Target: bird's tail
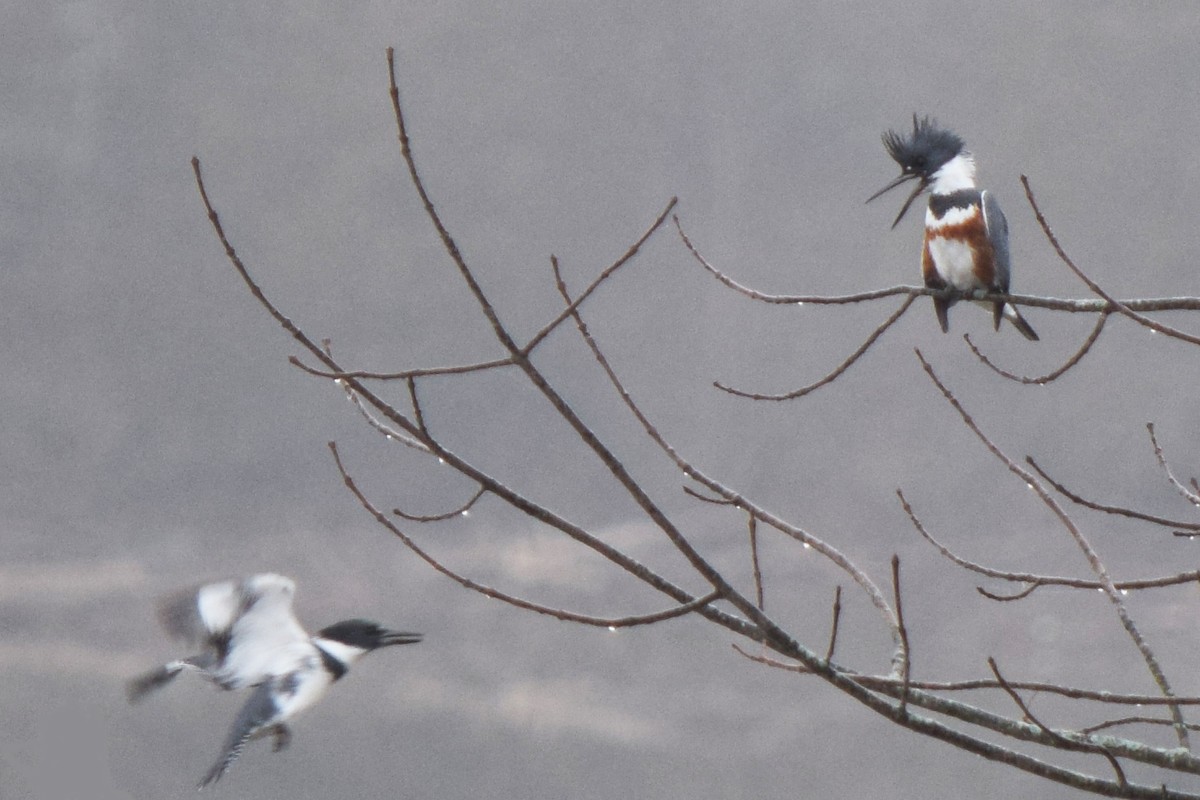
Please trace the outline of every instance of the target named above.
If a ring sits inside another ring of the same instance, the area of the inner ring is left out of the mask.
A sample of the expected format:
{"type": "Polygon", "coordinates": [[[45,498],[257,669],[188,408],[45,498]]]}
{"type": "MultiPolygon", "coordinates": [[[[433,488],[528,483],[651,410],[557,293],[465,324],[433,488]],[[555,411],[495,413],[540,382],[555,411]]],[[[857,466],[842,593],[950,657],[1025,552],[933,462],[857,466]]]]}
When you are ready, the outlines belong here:
{"type": "Polygon", "coordinates": [[[1015,306],[1010,303],[1005,303],[1003,309],[1003,316],[1010,321],[1017,330],[1027,339],[1031,341],[1039,341],[1039,336],[1029,324],[1021,315],[1015,306]]]}
{"type": "Polygon", "coordinates": [[[203,789],[220,779],[228,769],[240,756],[252,734],[252,730],[246,730],[238,733],[236,737],[227,743],[225,751],[221,758],[217,761],[205,776],[198,784],[197,789],[203,789]]]}

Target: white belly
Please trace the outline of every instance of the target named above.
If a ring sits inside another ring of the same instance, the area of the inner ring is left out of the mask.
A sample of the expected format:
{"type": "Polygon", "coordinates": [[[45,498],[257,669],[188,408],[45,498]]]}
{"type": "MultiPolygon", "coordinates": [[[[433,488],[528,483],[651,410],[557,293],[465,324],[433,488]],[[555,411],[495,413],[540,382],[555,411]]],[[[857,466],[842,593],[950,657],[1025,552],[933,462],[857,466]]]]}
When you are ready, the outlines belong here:
{"type": "Polygon", "coordinates": [[[971,246],[961,239],[949,239],[933,236],[928,241],[929,251],[936,271],[947,284],[961,291],[968,291],[985,288],[973,274],[974,255],[971,246]]]}

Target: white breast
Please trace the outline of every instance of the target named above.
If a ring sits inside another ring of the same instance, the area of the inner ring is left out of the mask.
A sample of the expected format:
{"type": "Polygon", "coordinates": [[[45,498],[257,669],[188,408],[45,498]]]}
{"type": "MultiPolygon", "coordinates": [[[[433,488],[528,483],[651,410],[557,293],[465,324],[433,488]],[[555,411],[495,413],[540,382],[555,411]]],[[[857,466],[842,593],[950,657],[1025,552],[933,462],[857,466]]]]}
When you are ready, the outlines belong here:
{"type": "Polygon", "coordinates": [[[969,244],[959,239],[948,239],[932,235],[927,242],[933,263],[939,275],[952,287],[964,291],[986,288],[976,278],[972,271],[974,260],[973,251],[969,244]]]}

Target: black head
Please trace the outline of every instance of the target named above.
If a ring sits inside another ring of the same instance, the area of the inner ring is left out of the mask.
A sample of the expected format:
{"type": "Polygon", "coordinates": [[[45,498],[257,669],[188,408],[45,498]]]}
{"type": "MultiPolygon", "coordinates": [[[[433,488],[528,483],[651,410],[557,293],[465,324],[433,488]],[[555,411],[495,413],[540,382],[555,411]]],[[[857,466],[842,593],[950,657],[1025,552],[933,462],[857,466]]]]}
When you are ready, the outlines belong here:
{"type": "Polygon", "coordinates": [[[390,631],[371,621],[362,619],[353,619],[336,623],[320,630],[317,635],[322,638],[338,642],[367,651],[387,646],[421,642],[422,634],[390,631]]]}
{"type": "Polygon", "coordinates": [[[920,119],[913,113],[913,133],[907,137],[891,130],[882,135],[883,142],[888,154],[901,166],[901,175],[867,200],[869,202],[906,181],[917,180],[918,184],[905,202],[893,223],[893,229],[903,217],[912,203],[929,185],[935,173],[950,160],[965,150],[965,144],[961,138],[952,132],[938,127],[936,122],[927,117],[920,119]]]}

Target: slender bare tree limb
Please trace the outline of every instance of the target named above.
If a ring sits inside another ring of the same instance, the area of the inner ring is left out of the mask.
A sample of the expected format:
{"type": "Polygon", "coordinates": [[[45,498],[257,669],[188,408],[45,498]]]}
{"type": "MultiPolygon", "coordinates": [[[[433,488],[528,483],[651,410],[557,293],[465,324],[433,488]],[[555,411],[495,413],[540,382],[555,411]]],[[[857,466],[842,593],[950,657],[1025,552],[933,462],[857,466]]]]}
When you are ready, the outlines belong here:
{"type": "Polygon", "coordinates": [[[985,355],[974,343],[968,334],[962,335],[969,347],[979,360],[998,374],[1006,378],[1023,384],[1038,385],[1044,385],[1053,381],[1060,377],[1077,364],[1088,354],[1098,338],[1110,316],[1110,312],[1102,311],[1097,315],[1096,324],[1081,346],[1057,369],[1044,375],[1036,377],[1020,376],[1000,368],[985,355]]]}
{"type": "MultiPolygon", "coordinates": [[[[1138,724],[1143,724],[1159,726],[1173,726],[1173,721],[1169,719],[1138,716],[1129,716],[1102,722],[1078,729],[1082,733],[1089,734],[1110,728],[1138,724]]],[[[1186,726],[1190,732],[1200,731],[1200,724],[1187,722],[1186,726]]]]}
{"type": "MultiPolygon", "coordinates": [[[[786,534],[817,551],[847,572],[869,596],[876,607],[889,623],[897,650],[893,663],[899,664],[901,644],[894,614],[879,588],[843,554],[827,543],[770,514],[718,482],[708,478],[684,458],[666,440],[645,415],[627,390],[590,332],[580,312],[576,309],[574,316],[577,329],[621,399],[649,436],[674,462],[683,474],[711,491],[727,503],[742,509],[754,516],[760,521],[786,534]]],[[[557,259],[552,258],[551,263],[558,289],[565,302],[570,302],[570,294],[562,278],[557,259]]]]}
{"type": "Polygon", "coordinates": [[[1084,507],[1110,514],[1141,520],[1165,527],[1195,532],[1200,532],[1200,523],[1183,522],[1141,512],[1119,506],[1107,505],[1088,500],[1071,491],[1048,475],[1036,462],[1032,457],[1027,457],[1026,462],[1045,480],[1057,491],[1075,503],[1084,507]]]}
{"type": "Polygon", "coordinates": [[[368,513],[393,534],[407,547],[435,570],[466,588],[488,597],[499,600],[513,606],[562,620],[596,627],[615,628],[648,625],[674,618],[697,611],[720,599],[720,595],[715,592],[693,599],[674,608],[652,614],[617,618],[605,618],[571,612],[543,605],[503,592],[470,579],[448,568],[422,548],[367,499],[345,468],[336,444],[331,441],[328,445],[345,485],[368,513]]]}
{"type": "MultiPolygon", "coordinates": [[[[752,299],[770,304],[789,305],[835,305],[859,303],[897,296],[963,297],[962,293],[913,285],[902,285],[844,295],[788,295],[763,292],[741,284],[711,264],[699,251],[686,234],[677,216],[674,220],[682,242],[698,263],[714,277],[729,288],[752,299]]],[[[1074,313],[1111,313],[1123,308],[1133,311],[1155,311],[1200,310],[1200,297],[1139,298],[1126,300],[1102,299],[1067,299],[990,292],[970,294],[970,299],[989,303],[1002,302],[1074,313]]]]}
{"type": "Polygon", "coordinates": [[[391,381],[419,377],[466,374],[515,365],[512,358],[495,359],[478,363],[428,368],[418,368],[395,372],[377,372],[362,370],[351,370],[340,372],[319,369],[306,364],[295,355],[289,357],[289,362],[303,371],[313,376],[338,380],[345,380],[349,379],[391,381]]]}
{"type": "Polygon", "coordinates": [[[902,683],[898,713],[902,716],[907,715],[907,707],[910,690],[911,666],[911,649],[903,613],[900,578],[900,560],[898,555],[893,554],[891,561],[892,578],[894,601],[904,657],[902,662],[900,677],[902,683]]]}
{"type": "Polygon", "coordinates": [[[1127,781],[1124,771],[1111,751],[1102,745],[1090,743],[1081,743],[1068,738],[1054,731],[1043,723],[1035,716],[1016,690],[1009,685],[1000,672],[994,658],[989,656],[987,662],[997,681],[1003,689],[1018,706],[1026,719],[1038,726],[1044,733],[1060,742],[1065,749],[1075,749],[1099,754],[1105,757],[1113,768],[1118,780],[1121,785],[1126,785],[1127,781]]]}
{"type": "Polygon", "coordinates": [[[825,662],[828,663],[832,661],[835,653],[842,610],[841,596],[842,592],[842,588],[840,584],[835,587],[835,593],[832,608],[832,617],[829,640],[825,658],[825,662]]]}
{"type": "Polygon", "coordinates": [[[757,519],[752,515],[748,515],[747,520],[753,579],[755,586],[755,594],[756,604],[760,610],[765,610],[765,601],[763,579],[759,558],[757,528],[757,519]]]}
{"type": "MultiPolygon", "coordinates": [[[[979,427],[950,390],[941,380],[921,352],[917,349],[916,354],[927,375],[959,415],[964,423],[994,456],[1036,493],[1044,505],[1052,511],[1077,544],[1100,583],[1102,589],[1111,602],[1122,626],[1139,651],[1150,673],[1165,697],[1172,697],[1174,693],[1155,655],[1129,615],[1120,591],[1114,586],[1105,566],[1094,549],[1071,519],[1033,475],[1023,469],[1004,453],[979,427]]],[[[1170,707],[1176,724],[1175,729],[1181,747],[1188,748],[1188,736],[1179,706],[1175,704],[1170,707]]]]}
{"type": "Polygon", "coordinates": [[[398,508],[393,509],[392,513],[397,516],[408,521],[417,522],[431,522],[442,521],[453,518],[466,515],[475,504],[487,491],[481,486],[464,505],[452,510],[441,514],[431,515],[417,515],[406,512],[398,508]]]}
{"type": "Polygon", "coordinates": [[[1200,495],[1191,491],[1181,482],[1175,476],[1166,460],[1162,449],[1158,442],[1153,423],[1147,423],[1147,428],[1157,461],[1163,470],[1172,486],[1187,500],[1194,505],[1200,506],[1200,495]]]}
{"type": "MultiPolygon", "coordinates": [[[[1005,581],[1030,585],[1014,596],[996,596],[980,588],[980,592],[993,599],[1010,600],[1023,598],[1042,586],[1056,586],[1090,590],[1103,589],[1103,584],[1100,580],[1007,571],[985,566],[969,560],[957,554],[939,541],[926,529],[901,490],[896,491],[906,515],[920,535],[950,561],[972,572],[1005,581]]],[[[1176,586],[1200,580],[1200,569],[1154,578],[1121,581],[1113,582],[1113,586],[1121,592],[1176,586]]]]}
{"type": "MultiPolygon", "coordinates": [[[[1119,301],[1113,298],[1081,270],[1066,253],[1050,227],[1037,202],[1027,177],[1023,174],[1020,179],[1025,191],[1027,199],[1044,234],[1060,259],[1089,289],[1102,298],[1110,309],[1123,315],[1154,331],[1194,344],[1200,344],[1200,338],[1157,322],[1139,313],[1142,310],[1174,310],[1191,307],[1190,302],[1171,308],[1166,307],[1150,308],[1127,301],[1119,301]]],[[[1182,301],[1192,299],[1188,298],[1178,298],[1182,301]]]]}
{"type": "Polygon", "coordinates": [[[845,360],[832,371],[817,381],[804,387],[781,394],[766,394],[751,392],[731,387],[718,381],[713,384],[716,388],[731,394],[756,400],[766,400],[781,401],[795,399],[802,397],[832,382],[849,369],[908,309],[915,300],[915,296],[909,296],[893,314],[872,332],[862,344],[845,360]]]}
{"type": "MultiPolygon", "coordinates": [[[[1048,733],[1032,722],[1011,719],[973,706],[920,689],[921,682],[910,682],[909,695],[910,704],[972,724],[1016,740],[1034,743],[1057,749],[1063,749],[1062,738],[1072,743],[1071,749],[1081,750],[1091,746],[1101,746],[1115,756],[1191,774],[1200,774],[1200,759],[1183,749],[1167,750],[1147,747],[1139,742],[1116,737],[1088,735],[1074,730],[1048,733]]],[[[853,676],[855,682],[897,698],[903,690],[902,681],[896,677],[867,677],[845,672],[846,677],[853,676]]],[[[734,644],[734,649],[750,661],[801,674],[814,674],[803,665],[790,664],[767,656],[754,655],[734,644]]],[[[1081,789],[1108,796],[1131,796],[1115,782],[1105,782],[1105,789],[1075,785],[1081,789]]],[[[989,689],[1002,689],[999,681],[986,681],[989,689]]],[[[1132,789],[1133,796],[1142,796],[1139,789],[1132,789]]],[[[1015,681],[1009,686],[1020,686],[1015,681]]]]}

